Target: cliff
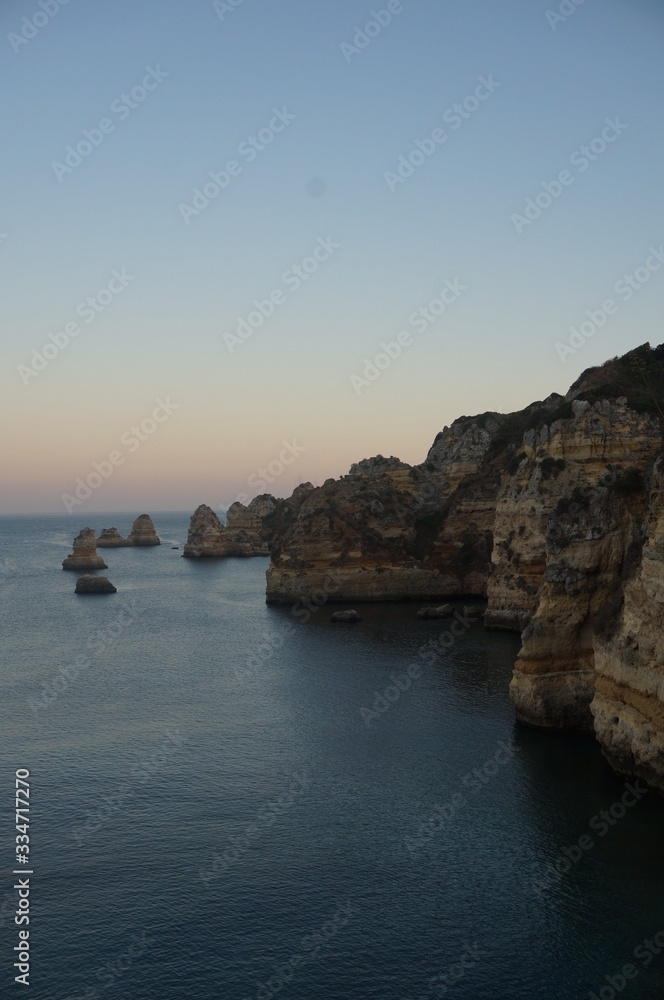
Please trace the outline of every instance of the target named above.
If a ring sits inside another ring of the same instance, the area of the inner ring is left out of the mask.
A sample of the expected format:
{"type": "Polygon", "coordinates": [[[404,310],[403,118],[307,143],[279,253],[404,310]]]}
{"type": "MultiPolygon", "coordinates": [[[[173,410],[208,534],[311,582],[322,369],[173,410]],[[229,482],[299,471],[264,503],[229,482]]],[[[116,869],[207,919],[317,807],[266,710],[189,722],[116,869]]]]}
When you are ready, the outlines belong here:
{"type": "Polygon", "coordinates": [[[290,521],[276,533],[267,580],[267,601],[274,603],[293,603],[303,594],[326,593],[330,600],[434,599],[452,595],[481,595],[485,594],[491,539],[490,527],[498,482],[496,474],[478,473],[491,440],[491,431],[466,418],[461,419],[440,434],[423,465],[412,467],[396,459],[379,456],[354,464],[347,475],[313,490],[298,504],[290,521]]]}
{"type": "Polygon", "coordinates": [[[628,549],[623,569],[624,580],[611,596],[613,614],[607,615],[604,627],[598,628],[594,643],[595,682],[593,699],[590,706],[596,735],[609,762],[620,772],[638,775],[651,785],[664,792],[664,463],[660,458],[654,468],[648,492],[643,538],[636,533],[628,549]]]}
{"type": "Polygon", "coordinates": [[[664,422],[664,347],[645,346],[583,373],[564,397],[556,393],[517,412],[460,418],[438,435],[424,462],[417,467],[379,456],[353,465],[348,474],[308,493],[285,518],[275,517],[271,563],[267,575],[267,601],[295,602],[305,595],[325,594],[330,600],[442,599],[463,594],[487,596],[486,626],[523,632],[510,690],[518,720],[535,726],[593,730],[612,766],[664,790],[664,523],[662,433],[664,422]]]}

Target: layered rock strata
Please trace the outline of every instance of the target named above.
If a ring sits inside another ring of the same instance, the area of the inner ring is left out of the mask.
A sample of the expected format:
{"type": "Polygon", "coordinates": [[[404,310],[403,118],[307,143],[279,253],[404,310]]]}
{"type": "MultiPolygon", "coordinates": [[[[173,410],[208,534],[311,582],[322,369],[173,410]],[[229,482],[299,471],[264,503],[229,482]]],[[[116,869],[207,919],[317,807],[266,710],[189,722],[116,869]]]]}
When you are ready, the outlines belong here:
{"type": "Polygon", "coordinates": [[[196,510],[191,518],[188,533],[187,541],[184,547],[183,556],[189,558],[217,558],[227,556],[229,547],[226,532],[217,515],[209,506],[202,504],[196,510]]]}
{"type": "MultiPolygon", "coordinates": [[[[628,558],[622,592],[623,603],[616,617],[608,619],[607,627],[598,629],[594,644],[595,687],[591,708],[595,732],[606,757],[617,771],[637,775],[664,792],[664,464],[661,458],[656,464],[649,491],[643,538],[632,542],[631,554],[628,558]]],[[[617,606],[620,594],[615,594],[612,599],[617,606]]]]}
{"type": "Polygon", "coordinates": [[[161,544],[151,517],[147,514],[142,514],[134,520],[129,537],[129,544],[136,546],[156,546],[161,544]]]}
{"type": "Polygon", "coordinates": [[[96,551],[96,543],[94,531],[90,527],[82,529],[78,536],[73,540],[73,552],[63,561],[62,566],[64,570],[106,569],[107,565],[96,551]]]}
{"type": "Polygon", "coordinates": [[[127,538],[121,536],[117,528],[114,527],[102,529],[96,543],[98,548],[105,548],[125,547],[134,544],[127,538]]]}

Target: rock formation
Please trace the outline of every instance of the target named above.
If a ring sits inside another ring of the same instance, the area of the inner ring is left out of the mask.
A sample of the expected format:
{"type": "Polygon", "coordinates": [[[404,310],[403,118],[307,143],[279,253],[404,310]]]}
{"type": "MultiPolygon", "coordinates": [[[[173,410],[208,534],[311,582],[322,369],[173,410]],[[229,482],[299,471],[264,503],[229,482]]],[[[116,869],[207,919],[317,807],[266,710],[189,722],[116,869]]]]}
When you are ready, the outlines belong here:
{"type": "Polygon", "coordinates": [[[117,528],[114,527],[102,529],[96,543],[98,547],[124,547],[133,545],[132,541],[128,538],[121,536],[117,528]]]}
{"type": "Polygon", "coordinates": [[[270,527],[270,519],[277,509],[280,502],[267,493],[253,499],[247,507],[237,501],[228,509],[226,528],[228,542],[232,550],[231,554],[250,556],[269,556],[272,533],[270,527]]]}
{"type": "Polygon", "coordinates": [[[276,533],[285,530],[304,499],[314,487],[309,483],[299,485],[289,499],[278,499],[268,494],[259,495],[246,506],[236,501],[227,512],[227,523],[224,528],[215,512],[206,505],[199,506],[192,517],[183,555],[192,558],[204,558],[269,556],[276,533]]]}
{"type": "Polygon", "coordinates": [[[454,454],[454,462],[438,440],[424,465],[413,468],[395,458],[376,457],[356,464],[339,480],[330,480],[298,499],[290,518],[277,526],[267,578],[267,602],[292,604],[304,594],[326,593],[330,600],[349,601],[438,598],[457,594],[485,595],[491,542],[490,526],[499,479],[494,472],[478,474],[479,454],[487,449],[491,433],[479,434],[475,422],[463,417],[444,433],[454,454]],[[470,473],[465,474],[458,456],[463,456],[470,473]],[[446,462],[452,469],[449,480],[444,479],[446,462]]]}
{"type": "Polygon", "coordinates": [[[107,577],[94,575],[83,575],[77,579],[75,593],[80,594],[95,594],[116,593],[117,589],[108,579],[107,577]]]}
{"type": "Polygon", "coordinates": [[[82,529],[78,536],[73,540],[73,553],[63,560],[62,568],[66,570],[106,569],[107,565],[97,553],[95,535],[94,531],[90,527],[82,529]]]}
{"type": "Polygon", "coordinates": [[[160,545],[160,540],[156,533],[155,527],[151,518],[148,514],[141,514],[133,523],[129,537],[129,544],[136,546],[153,546],[160,545]]]}
{"type": "Polygon", "coordinates": [[[189,558],[215,558],[227,556],[229,552],[229,546],[226,532],[217,515],[209,506],[202,504],[196,510],[191,518],[188,533],[187,541],[184,547],[183,556],[189,558]]]}
{"type": "Polygon", "coordinates": [[[622,586],[616,585],[607,605],[608,613],[597,629],[594,644],[595,685],[593,699],[590,706],[596,735],[609,762],[617,771],[638,776],[664,792],[664,463],[660,458],[654,468],[648,495],[643,537],[634,536],[626,549],[622,586]],[[619,606],[621,591],[623,601],[622,606],[616,615],[611,613],[619,606]]]}
{"type": "Polygon", "coordinates": [[[356,610],[347,610],[341,611],[334,612],[331,616],[330,621],[334,623],[357,623],[362,622],[362,618],[356,610]]]}
{"type": "Polygon", "coordinates": [[[272,557],[267,576],[267,601],[295,603],[305,595],[325,594],[326,599],[341,601],[441,598],[468,594],[487,598],[485,625],[523,632],[510,690],[519,721],[542,727],[593,730],[608,760],[616,770],[639,776],[664,792],[664,457],[664,347],[645,346],[583,374],[564,397],[556,393],[517,412],[460,418],[438,435],[423,464],[413,467],[380,456],[353,465],[347,475],[310,490],[286,511],[272,514],[272,557]]]}
{"type": "Polygon", "coordinates": [[[448,604],[437,607],[424,607],[417,611],[417,619],[428,620],[445,618],[453,616],[453,607],[448,604]]]}

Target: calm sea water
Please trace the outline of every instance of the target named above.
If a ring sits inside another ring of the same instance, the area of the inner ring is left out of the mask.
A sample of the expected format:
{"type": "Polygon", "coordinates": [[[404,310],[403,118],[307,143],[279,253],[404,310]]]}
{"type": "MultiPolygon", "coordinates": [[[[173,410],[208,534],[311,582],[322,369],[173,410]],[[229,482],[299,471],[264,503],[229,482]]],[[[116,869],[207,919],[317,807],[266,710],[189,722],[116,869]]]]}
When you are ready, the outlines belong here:
{"type": "Polygon", "coordinates": [[[363,606],[360,626],[331,625],[329,606],[306,616],[264,605],[266,559],[194,562],[181,558],[188,514],[153,515],[162,543],[160,548],[103,550],[117,595],[81,598],[74,594],[75,575],[59,568],[80,526],[130,528],[129,515],[1,519],[0,584],[3,644],[0,779],[2,797],[0,916],[3,994],[13,987],[15,927],[13,785],[16,768],[29,768],[31,785],[30,996],[37,1000],[75,998],[281,1000],[415,1000],[445,996],[465,1000],[575,1000],[609,988],[606,978],[632,962],[637,974],[619,995],[646,1000],[664,995],[664,956],[633,951],[664,928],[663,803],[648,794],[611,825],[594,818],[620,800],[625,784],[608,769],[592,740],[516,728],[506,689],[519,640],[472,626],[429,667],[418,658],[419,647],[442,632],[441,623],[416,621],[413,605],[363,606]],[[550,868],[585,834],[593,843],[562,875],[550,868]],[[403,693],[390,686],[414,662],[423,670],[403,693]],[[388,689],[387,709],[367,724],[361,712],[388,689]]]}

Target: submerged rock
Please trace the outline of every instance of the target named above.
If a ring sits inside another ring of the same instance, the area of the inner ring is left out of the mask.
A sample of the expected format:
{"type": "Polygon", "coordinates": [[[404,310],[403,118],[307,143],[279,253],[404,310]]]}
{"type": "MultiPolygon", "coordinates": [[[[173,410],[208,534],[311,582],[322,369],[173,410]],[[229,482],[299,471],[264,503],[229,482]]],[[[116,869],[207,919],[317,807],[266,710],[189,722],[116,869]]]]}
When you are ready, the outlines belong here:
{"type": "Polygon", "coordinates": [[[346,610],[344,611],[338,611],[333,613],[330,620],[335,623],[357,623],[362,621],[362,618],[356,610],[346,610]]]}
{"type": "Polygon", "coordinates": [[[73,542],[73,553],[64,560],[62,566],[66,570],[104,569],[108,567],[96,550],[95,532],[90,527],[82,529],[73,542]]]}
{"type": "Polygon", "coordinates": [[[133,523],[129,538],[129,544],[136,546],[155,546],[161,544],[160,539],[157,535],[154,524],[151,518],[148,514],[141,514],[133,523]]]}
{"type": "Polygon", "coordinates": [[[93,594],[116,593],[117,589],[109,580],[107,577],[89,574],[80,577],[77,579],[75,591],[78,594],[93,594]]]}
{"type": "Polygon", "coordinates": [[[420,609],[417,613],[417,617],[420,619],[439,619],[453,616],[453,607],[448,604],[437,607],[427,607],[420,609]]]}

